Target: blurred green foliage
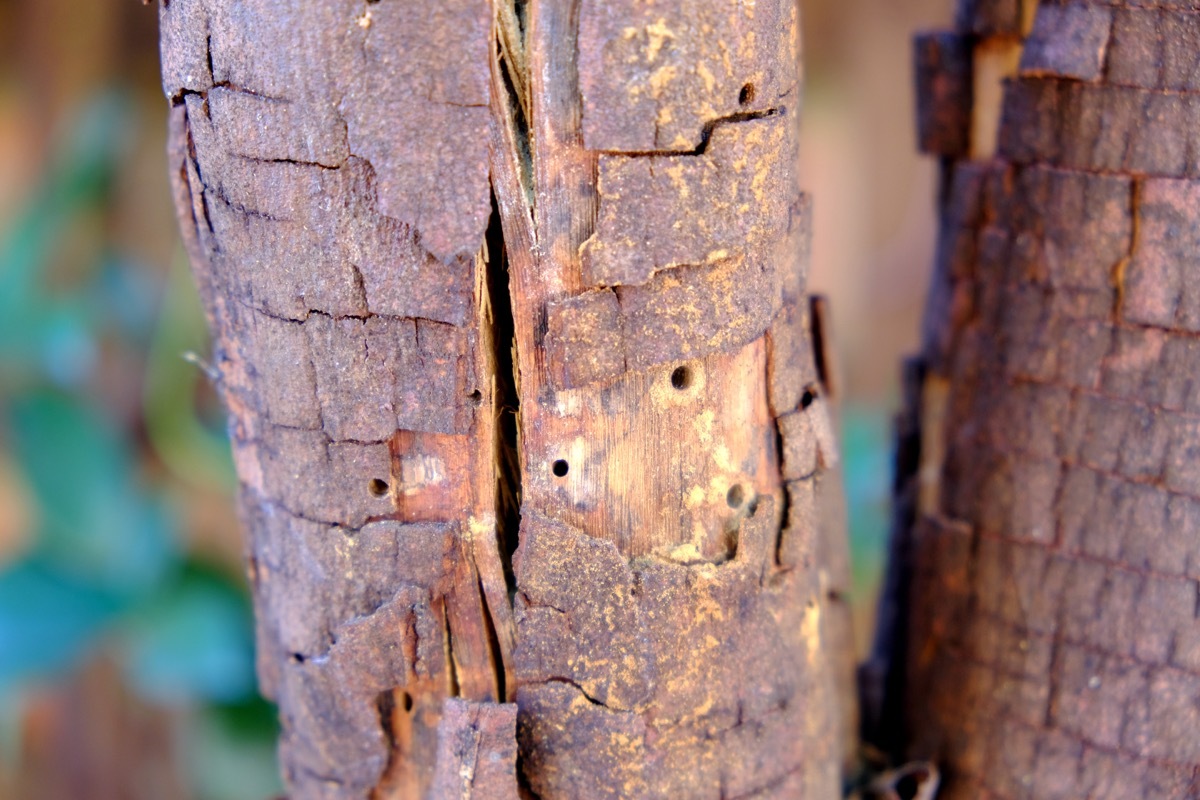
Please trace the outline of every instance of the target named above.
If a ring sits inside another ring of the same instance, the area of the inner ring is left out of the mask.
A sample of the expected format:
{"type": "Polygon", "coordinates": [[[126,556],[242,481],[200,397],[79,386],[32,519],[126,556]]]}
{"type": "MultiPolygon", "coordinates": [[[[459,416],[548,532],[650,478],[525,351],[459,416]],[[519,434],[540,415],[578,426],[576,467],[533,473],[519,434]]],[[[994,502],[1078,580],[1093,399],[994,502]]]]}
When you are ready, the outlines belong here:
{"type": "Polygon", "coordinates": [[[891,417],[885,408],[854,403],[843,411],[841,436],[852,570],[853,603],[869,604],[875,601],[886,556],[890,508],[890,490],[892,474],[892,438],[891,417]]]}
{"type": "Polygon", "coordinates": [[[234,482],[227,446],[216,421],[198,416],[195,391],[203,373],[182,356],[204,347],[204,324],[186,268],[140,264],[112,247],[102,227],[115,176],[125,160],[135,109],[120,93],[98,95],[84,110],[42,181],[19,214],[0,233],[0,443],[28,491],[34,528],[16,558],[0,565],[0,716],[11,731],[24,688],[62,680],[100,651],[117,662],[129,686],[147,700],[194,714],[186,750],[197,797],[221,800],[264,797],[278,789],[273,758],[274,712],[254,691],[252,618],[242,578],[190,552],[184,541],[178,497],[190,487],[231,489],[234,482]],[[122,380],[128,366],[145,385],[130,408],[119,407],[108,384],[122,380]]]}

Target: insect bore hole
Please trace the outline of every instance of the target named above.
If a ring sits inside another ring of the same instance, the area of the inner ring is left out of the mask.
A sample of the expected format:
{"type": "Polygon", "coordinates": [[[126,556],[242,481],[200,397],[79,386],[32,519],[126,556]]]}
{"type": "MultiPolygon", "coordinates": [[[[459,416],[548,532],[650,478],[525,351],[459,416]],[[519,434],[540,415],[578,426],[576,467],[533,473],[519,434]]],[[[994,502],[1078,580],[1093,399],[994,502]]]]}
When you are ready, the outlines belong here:
{"type": "Polygon", "coordinates": [[[381,497],[387,494],[389,489],[389,484],[384,480],[377,478],[370,480],[368,487],[371,494],[376,497],[381,497]]]}
{"type": "Polygon", "coordinates": [[[740,90],[738,98],[739,104],[744,106],[753,102],[756,94],[754,85],[751,83],[746,83],[740,90]]]}
{"type": "Polygon", "coordinates": [[[671,384],[675,389],[681,391],[690,387],[692,383],[692,374],[690,369],[685,366],[679,366],[671,374],[670,378],[671,384]]]}
{"type": "Polygon", "coordinates": [[[804,390],[800,403],[800,409],[808,409],[815,401],[817,396],[816,393],[812,387],[809,387],[804,390]]]}
{"type": "Polygon", "coordinates": [[[569,471],[569,465],[567,461],[563,459],[558,459],[553,462],[552,467],[552,473],[557,477],[565,477],[569,471]]]}
{"type": "Polygon", "coordinates": [[[739,484],[735,484],[728,490],[726,498],[728,506],[733,509],[740,508],[745,501],[745,493],[743,487],[739,484]]]}

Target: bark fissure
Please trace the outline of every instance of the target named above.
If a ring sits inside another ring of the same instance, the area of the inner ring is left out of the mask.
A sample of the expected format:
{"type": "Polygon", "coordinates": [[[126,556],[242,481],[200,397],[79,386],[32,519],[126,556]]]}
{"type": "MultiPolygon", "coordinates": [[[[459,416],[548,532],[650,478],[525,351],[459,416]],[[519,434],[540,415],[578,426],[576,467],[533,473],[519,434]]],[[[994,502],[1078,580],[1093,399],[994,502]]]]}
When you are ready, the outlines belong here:
{"type": "Polygon", "coordinates": [[[450,614],[449,609],[444,606],[442,610],[444,653],[446,668],[446,683],[445,692],[447,697],[459,697],[461,693],[461,686],[459,680],[459,668],[455,658],[453,633],[451,629],[450,614]]]}
{"type": "Polygon", "coordinates": [[[621,150],[597,149],[597,154],[635,158],[651,158],[701,156],[706,154],[714,133],[723,126],[787,115],[787,106],[778,106],[757,111],[736,113],[710,120],[703,125],[697,146],[689,150],[621,150]]]}
{"type": "Polygon", "coordinates": [[[488,315],[491,324],[485,338],[491,349],[489,360],[492,366],[494,430],[495,494],[494,502],[498,545],[510,598],[517,589],[511,561],[519,542],[522,475],[519,447],[521,411],[517,362],[515,356],[516,343],[507,251],[499,211],[493,194],[492,213],[487,234],[486,284],[488,315]]]}

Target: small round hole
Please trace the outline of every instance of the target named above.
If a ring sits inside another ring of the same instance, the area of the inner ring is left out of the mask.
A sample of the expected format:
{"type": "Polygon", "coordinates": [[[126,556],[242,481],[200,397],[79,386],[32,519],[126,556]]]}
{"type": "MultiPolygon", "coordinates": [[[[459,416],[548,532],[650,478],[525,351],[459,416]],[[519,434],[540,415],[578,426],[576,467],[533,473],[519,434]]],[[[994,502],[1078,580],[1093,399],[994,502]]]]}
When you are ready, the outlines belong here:
{"type": "Polygon", "coordinates": [[[746,83],[740,90],[738,99],[739,103],[744,106],[753,102],[756,94],[754,85],[751,83],[746,83]]]}
{"type": "Polygon", "coordinates": [[[381,497],[387,494],[389,489],[389,486],[387,482],[381,479],[376,478],[369,481],[369,490],[372,495],[376,497],[381,497]]]}
{"type": "Polygon", "coordinates": [[[815,401],[817,396],[814,390],[810,387],[805,389],[800,402],[800,409],[808,409],[815,401]]]}
{"type": "Polygon", "coordinates": [[[565,477],[569,471],[569,465],[567,461],[562,459],[558,459],[553,462],[552,469],[553,474],[557,477],[565,477]]]}
{"type": "Polygon", "coordinates": [[[468,394],[468,398],[472,405],[477,407],[481,405],[483,397],[480,390],[477,389],[468,394]]]}
{"type": "Polygon", "coordinates": [[[911,800],[917,797],[917,793],[921,789],[922,779],[912,775],[905,775],[896,782],[894,789],[895,794],[903,800],[911,800]]]}
{"type": "Polygon", "coordinates": [[[412,711],[413,707],[413,699],[412,695],[405,691],[401,691],[401,704],[403,711],[407,713],[412,711]]]}
{"type": "Polygon", "coordinates": [[[670,375],[671,385],[678,390],[686,390],[692,383],[692,375],[690,370],[684,366],[679,366],[670,375]]]}
{"type": "Polygon", "coordinates": [[[745,493],[743,487],[739,484],[735,484],[728,490],[726,499],[729,507],[735,509],[741,507],[745,500],[745,493]]]}

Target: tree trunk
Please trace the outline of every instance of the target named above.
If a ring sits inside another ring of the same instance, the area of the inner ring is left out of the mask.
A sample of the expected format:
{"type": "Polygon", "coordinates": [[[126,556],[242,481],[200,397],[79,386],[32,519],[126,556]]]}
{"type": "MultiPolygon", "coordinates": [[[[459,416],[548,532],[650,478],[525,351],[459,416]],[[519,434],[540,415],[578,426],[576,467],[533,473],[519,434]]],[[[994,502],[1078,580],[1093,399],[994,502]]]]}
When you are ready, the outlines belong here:
{"type": "Polygon", "coordinates": [[[942,229],[922,355],[909,369],[911,393],[902,457],[899,565],[909,567],[907,657],[881,644],[879,657],[892,656],[890,690],[878,731],[903,718],[897,749],[941,761],[947,777],[940,798],[1179,798],[1200,796],[1200,558],[1200,448],[1196,271],[1200,266],[1200,104],[1200,18],[1190,2],[1043,3],[1023,18],[1017,2],[961,2],[956,32],[920,37],[917,44],[922,145],[943,159],[942,229]],[[985,130],[1000,116],[995,158],[985,130]]]}
{"type": "Polygon", "coordinates": [[[725,1],[449,0],[429,5],[387,0],[164,0],[161,13],[165,88],[172,103],[172,167],[180,218],[215,336],[214,368],[228,404],[257,610],[260,682],[282,711],[281,764],[293,797],[515,797],[568,798],[836,797],[852,721],[845,563],[829,406],[804,285],[809,206],[795,186],[798,20],[792,0],[725,1]]]}

